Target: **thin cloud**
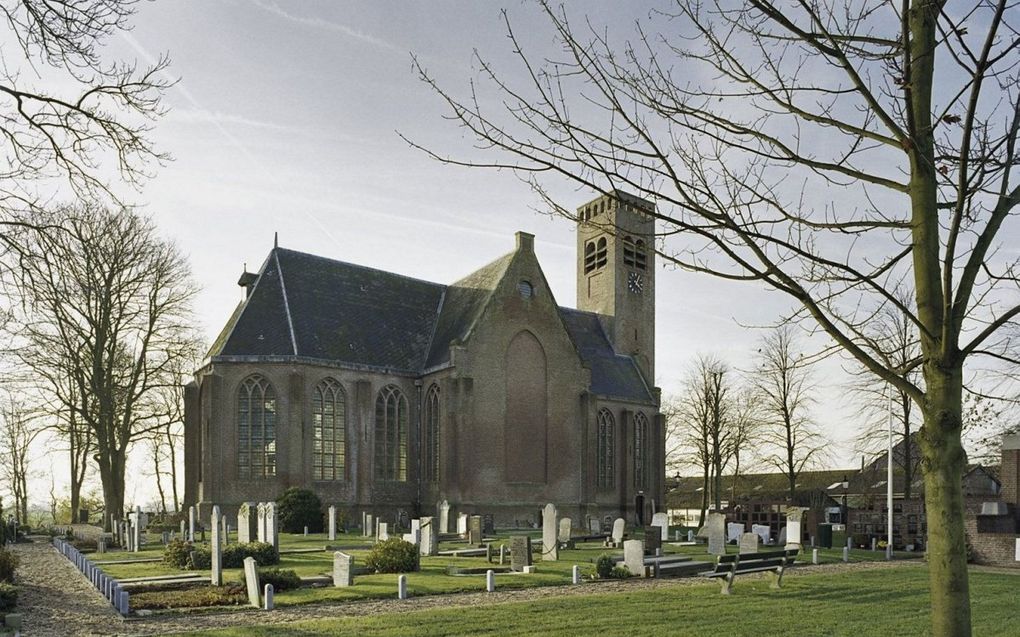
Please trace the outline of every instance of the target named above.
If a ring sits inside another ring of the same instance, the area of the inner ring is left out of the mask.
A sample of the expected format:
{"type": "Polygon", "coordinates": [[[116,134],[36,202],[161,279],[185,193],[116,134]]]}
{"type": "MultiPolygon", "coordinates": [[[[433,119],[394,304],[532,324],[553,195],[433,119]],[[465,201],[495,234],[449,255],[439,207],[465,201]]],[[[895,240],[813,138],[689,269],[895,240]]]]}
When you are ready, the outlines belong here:
{"type": "Polygon", "coordinates": [[[195,108],[186,108],[176,107],[171,109],[164,119],[187,124],[199,124],[230,125],[292,133],[302,130],[297,128],[249,118],[235,114],[195,108]]]}
{"type": "Polygon", "coordinates": [[[386,41],[343,24],[330,21],[316,17],[307,17],[299,16],[289,13],[273,2],[265,2],[261,0],[253,0],[254,4],[263,10],[297,24],[344,34],[348,36],[384,49],[404,53],[404,50],[386,41]]]}

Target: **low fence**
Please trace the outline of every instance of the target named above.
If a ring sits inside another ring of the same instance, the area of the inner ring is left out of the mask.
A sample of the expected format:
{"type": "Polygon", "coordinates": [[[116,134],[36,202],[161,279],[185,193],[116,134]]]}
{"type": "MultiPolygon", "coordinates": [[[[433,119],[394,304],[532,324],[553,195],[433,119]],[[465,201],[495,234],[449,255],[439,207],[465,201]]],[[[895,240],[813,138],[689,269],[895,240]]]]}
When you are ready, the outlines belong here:
{"type": "Polygon", "coordinates": [[[84,554],[63,539],[53,538],[53,546],[68,559],[113,606],[121,615],[126,617],[130,611],[130,595],[128,591],[123,589],[118,581],[107,575],[84,554]]]}

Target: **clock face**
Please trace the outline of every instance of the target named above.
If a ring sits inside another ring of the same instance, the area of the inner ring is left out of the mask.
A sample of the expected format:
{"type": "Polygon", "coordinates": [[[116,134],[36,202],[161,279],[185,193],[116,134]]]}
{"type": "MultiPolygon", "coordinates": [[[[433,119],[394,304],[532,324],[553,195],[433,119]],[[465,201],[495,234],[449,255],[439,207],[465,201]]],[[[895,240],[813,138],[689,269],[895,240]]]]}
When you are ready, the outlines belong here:
{"type": "Polygon", "coordinates": [[[628,287],[631,292],[637,294],[643,292],[643,279],[642,275],[635,272],[630,272],[628,275],[628,287]]]}

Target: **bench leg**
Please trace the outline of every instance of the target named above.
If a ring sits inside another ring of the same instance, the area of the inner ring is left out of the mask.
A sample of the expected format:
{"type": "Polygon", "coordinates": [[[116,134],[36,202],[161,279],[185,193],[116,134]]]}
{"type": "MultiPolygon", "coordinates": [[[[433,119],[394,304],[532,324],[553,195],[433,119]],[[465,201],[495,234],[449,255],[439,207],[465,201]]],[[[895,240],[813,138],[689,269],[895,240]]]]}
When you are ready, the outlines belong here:
{"type": "Polygon", "coordinates": [[[731,588],[734,577],[734,573],[730,573],[724,577],[720,578],[721,588],[721,594],[725,595],[729,595],[731,592],[731,588]]]}
{"type": "Polygon", "coordinates": [[[784,570],[785,569],[781,567],[776,569],[776,571],[770,571],[769,574],[771,581],[770,588],[777,589],[781,589],[781,582],[784,570]]]}

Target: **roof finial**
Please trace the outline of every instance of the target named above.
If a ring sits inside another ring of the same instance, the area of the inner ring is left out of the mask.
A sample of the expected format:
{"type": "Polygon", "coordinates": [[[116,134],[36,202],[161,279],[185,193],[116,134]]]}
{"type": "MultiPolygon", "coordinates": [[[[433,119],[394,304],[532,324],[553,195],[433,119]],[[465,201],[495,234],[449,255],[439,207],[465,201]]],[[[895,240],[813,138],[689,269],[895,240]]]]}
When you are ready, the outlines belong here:
{"type": "Polygon", "coordinates": [[[278,232],[274,232],[274,249],[277,248],[278,248],[278,232]]]}

